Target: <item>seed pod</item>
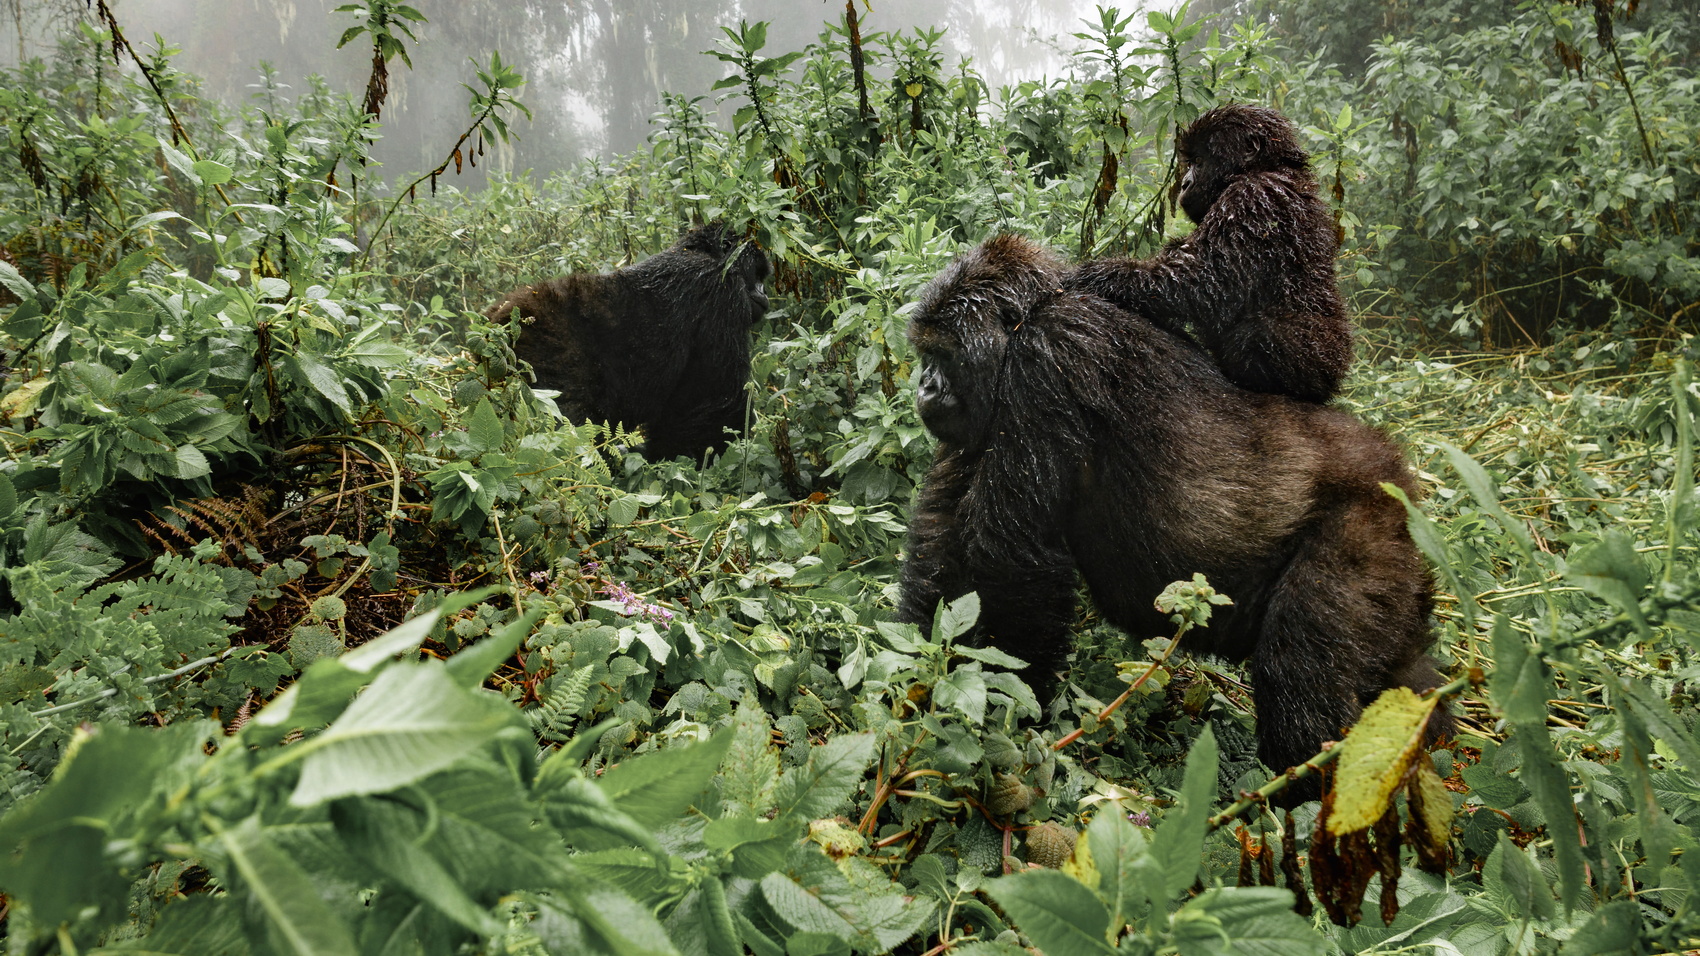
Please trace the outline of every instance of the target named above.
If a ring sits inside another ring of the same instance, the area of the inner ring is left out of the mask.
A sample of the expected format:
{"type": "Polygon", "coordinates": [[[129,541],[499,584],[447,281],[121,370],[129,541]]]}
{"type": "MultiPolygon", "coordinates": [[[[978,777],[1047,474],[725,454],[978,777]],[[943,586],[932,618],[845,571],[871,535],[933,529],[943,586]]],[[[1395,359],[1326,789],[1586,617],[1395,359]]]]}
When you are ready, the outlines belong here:
{"type": "Polygon", "coordinates": [[[1053,869],[1059,868],[1071,857],[1078,838],[1077,832],[1054,822],[1046,822],[1035,827],[1028,833],[1026,845],[1027,863],[1053,869]]]}
{"type": "Polygon", "coordinates": [[[988,790],[986,797],[986,807],[994,816],[1006,816],[1026,809],[1031,806],[1033,799],[1033,790],[1014,775],[1000,772],[994,775],[994,781],[988,790]]]}

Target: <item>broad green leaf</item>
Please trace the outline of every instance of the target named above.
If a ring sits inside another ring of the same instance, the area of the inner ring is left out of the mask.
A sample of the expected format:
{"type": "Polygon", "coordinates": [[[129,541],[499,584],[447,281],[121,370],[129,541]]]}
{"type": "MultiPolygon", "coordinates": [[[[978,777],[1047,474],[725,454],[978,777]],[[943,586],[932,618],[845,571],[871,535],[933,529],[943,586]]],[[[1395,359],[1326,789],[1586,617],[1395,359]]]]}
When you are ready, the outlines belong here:
{"type": "MultiPolygon", "coordinates": [[[[674,899],[686,885],[682,868],[658,866],[656,859],[650,852],[632,848],[615,849],[574,854],[571,859],[573,870],[592,880],[617,887],[641,903],[652,907],[666,900],[674,899]]],[[[709,877],[703,882],[718,884],[719,880],[709,877]]]]}
{"type": "Polygon", "coordinates": [[[775,789],[773,800],[779,817],[792,816],[813,820],[833,813],[847,800],[860,782],[874,755],[873,734],[842,734],[811,750],[807,766],[786,771],[775,789]]]}
{"type": "Polygon", "coordinates": [[[775,872],[769,874],[760,881],[764,897],[779,917],[798,929],[808,932],[826,933],[841,938],[855,938],[858,929],[846,916],[824,902],[785,873],[775,872]]]}
{"type": "Polygon", "coordinates": [[[1334,784],[1334,808],[1326,827],[1335,837],[1370,827],[1385,814],[1413,759],[1421,753],[1424,727],[1435,706],[1435,700],[1423,700],[1406,687],[1394,687],[1385,691],[1363,712],[1342,743],[1334,784]]]}
{"type": "Polygon", "coordinates": [[[1322,956],[1333,951],[1328,941],[1292,910],[1293,896],[1290,890],[1274,887],[1211,888],[1189,902],[1173,915],[1171,926],[1179,952],[1184,956],[1322,956]]]}
{"type": "Polygon", "coordinates": [[[0,890],[30,904],[33,919],[50,926],[73,919],[83,907],[98,907],[105,921],[115,921],[124,917],[127,879],[120,875],[117,861],[107,856],[108,841],[156,838],[154,833],[136,833],[136,814],[157,806],[155,788],[161,786],[173,766],[189,767],[204,761],[202,745],[217,732],[213,724],[190,721],[154,730],[106,724],[78,733],[46,787],[12,808],[0,822],[0,890]]]}
{"type": "Polygon", "coordinates": [[[1640,600],[1648,581],[1646,569],[1630,538],[1617,528],[1606,530],[1602,538],[1571,558],[1566,569],[1566,578],[1587,592],[1606,601],[1629,617],[1643,641],[1652,641],[1653,634],[1641,610],[1640,600]]]}
{"type": "Polygon", "coordinates": [[[1511,909],[1512,915],[1520,919],[1547,919],[1553,917],[1555,910],[1553,896],[1537,865],[1526,850],[1516,847],[1502,831],[1498,838],[1498,844],[1483,869],[1484,890],[1500,897],[1511,909]]]}
{"type": "Polygon", "coordinates": [[[0,261],[0,284],[18,299],[27,302],[36,298],[37,293],[35,287],[23,277],[15,267],[8,262],[0,261]]]}
{"type": "Polygon", "coordinates": [[[249,952],[238,907],[231,897],[196,894],[166,905],[144,937],[124,941],[115,945],[91,950],[92,955],[125,953],[152,956],[222,956],[249,952]]]}
{"type": "Polygon", "coordinates": [[[1208,830],[1208,821],[1215,795],[1218,770],[1218,747],[1211,727],[1206,725],[1187,757],[1179,803],[1168,810],[1156,828],[1150,852],[1162,875],[1153,896],[1161,900],[1173,899],[1189,889],[1196,880],[1202,859],[1202,844],[1208,830]]]}
{"type": "Polygon", "coordinates": [[[669,924],[676,938],[699,938],[703,940],[704,956],[743,956],[744,951],[739,932],[726,898],[723,885],[718,879],[709,878],[703,881],[696,890],[687,895],[669,918],[669,924]]]}
{"type": "Polygon", "coordinates": [[[1097,956],[1114,952],[1108,941],[1110,914],[1103,901],[1078,881],[1058,871],[1032,870],[994,880],[984,887],[1024,935],[1049,956],[1097,956]]]}
{"type": "Polygon", "coordinates": [[[230,167],[212,160],[201,160],[193,163],[192,167],[193,171],[202,183],[209,186],[221,185],[231,180],[233,173],[230,167]]]}
{"type": "Polygon", "coordinates": [[[598,779],[597,784],[615,805],[641,825],[657,827],[676,819],[708,788],[732,742],[734,733],[723,729],[709,741],[669,748],[628,759],[608,770],[598,779]]]}
{"type": "Polygon", "coordinates": [[[217,834],[217,843],[229,860],[241,888],[265,922],[273,946],[280,951],[301,956],[353,956],[359,951],[348,928],[321,898],[313,878],[271,842],[255,816],[217,834]]]}
{"type": "Polygon", "coordinates": [[[471,931],[487,936],[500,933],[506,925],[473,900],[446,867],[421,844],[427,824],[427,816],[399,803],[375,798],[357,797],[334,802],[330,814],[338,833],[351,850],[378,872],[471,931]]]}
{"type": "Polygon", "coordinates": [[[481,398],[467,422],[467,436],[474,454],[484,454],[500,450],[506,438],[505,430],[488,397],[481,398]]]}
{"type": "Polygon", "coordinates": [[[572,895],[575,913],[604,941],[608,952],[622,956],[678,956],[678,951],[669,939],[665,930],[651,911],[617,890],[607,887],[594,889],[587,893],[572,895]]]}
{"type": "Polygon", "coordinates": [[[752,815],[758,815],[769,809],[773,790],[779,780],[779,757],[771,742],[769,721],[765,711],[747,695],[740,703],[734,717],[731,744],[722,765],[720,776],[720,795],[722,800],[752,815]]]}
{"type": "Polygon", "coordinates": [[[973,726],[978,726],[984,722],[987,700],[984,676],[977,662],[956,667],[934,686],[934,699],[938,706],[961,713],[973,726]]]}
{"type": "Polygon", "coordinates": [[[300,371],[304,379],[321,395],[331,402],[346,415],[352,415],[352,409],[346,388],[342,384],[341,378],[323,361],[323,357],[306,351],[299,351],[291,357],[294,363],[300,371]]]}
{"type": "Polygon", "coordinates": [[[619,526],[628,525],[635,521],[639,513],[639,504],[635,497],[627,494],[614,499],[608,503],[608,522],[612,525],[619,526]]]}
{"type": "Polygon", "coordinates": [[[449,864],[469,893],[486,902],[517,889],[539,889],[563,884],[572,865],[558,835],[551,830],[510,769],[493,757],[479,756],[428,778],[420,787],[430,798],[435,827],[432,837],[437,857],[449,864]]]}
{"type": "Polygon", "coordinates": [[[970,592],[952,601],[941,603],[936,611],[931,638],[937,644],[949,644],[973,627],[979,617],[981,606],[979,595],[975,592],[970,592]]]}
{"type": "Polygon", "coordinates": [[[1646,951],[1640,942],[1643,937],[1642,918],[1637,904],[1631,900],[1620,899],[1605,904],[1593,913],[1592,917],[1565,942],[1559,951],[1561,956],[1641,956],[1646,951]]]}
{"type": "MultiPolygon", "coordinates": [[[[1105,804],[1093,819],[1086,832],[1084,842],[1097,877],[1096,887],[1102,899],[1110,905],[1111,927],[1121,927],[1144,919],[1152,907],[1151,890],[1157,883],[1160,876],[1149,855],[1150,839],[1148,831],[1134,826],[1114,804],[1105,804]]],[[[1077,845],[1076,856],[1082,855],[1077,845]]]]}
{"type": "Polygon", "coordinates": [[[290,798],[291,805],[307,807],[340,797],[388,791],[412,783],[459,760],[489,742],[502,728],[521,725],[518,713],[504,701],[458,685],[440,662],[398,663],[382,671],[373,682],[326,731],[286,750],[273,764],[291,760],[304,761],[299,781],[290,798]]]}
{"type": "Polygon", "coordinates": [[[574,773],[570,777],[547,773],[540,777],[536,790],[550,819],[572,845],[585,850],[599,850],[638,845],[659,856],[661,849],[650,829],[638,823],[617,806],[596,784],[574,773]]]}
{"type": "Polygon", "coordinates": [[[1393,484],[1384,482],[1380,487],[1400,502],[1406,510],[1407,528],[1414,542],[1428,559],[1430,564],[1441,576],[1449,592],[1457,599],[1459,608],[1464,615],[1466,632],[1474,633],[1478,605],[1475,595],[1466,590],[1449,554],[1443,533],[1435,523],[1414,503],[1410,501],[1404,490],[1393,484]]]}

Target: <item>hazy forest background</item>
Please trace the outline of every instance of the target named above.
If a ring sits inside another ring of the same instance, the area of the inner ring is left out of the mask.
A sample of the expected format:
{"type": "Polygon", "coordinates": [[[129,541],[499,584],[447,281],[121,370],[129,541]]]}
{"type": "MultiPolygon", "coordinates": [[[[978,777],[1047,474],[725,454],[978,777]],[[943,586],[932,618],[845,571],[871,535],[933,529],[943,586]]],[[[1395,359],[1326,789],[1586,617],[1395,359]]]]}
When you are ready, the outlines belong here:
{"type": "Polygon", "coordinates": [[[1655,954],[1700,947],[1700,695],[1693,338],[1700,317],[1700,4],[1690,0],[1208,0],[1141,10],[1030,2],[871,4],[699,2],[445,4],[0,0],[0,748],[0,910],[8,952],[918,954],[1655,954]],[[1041,701],[1008,654],[959,642],[978,610],[968,597],[923,629],[891,621],[910,502],[933,448],[914,411],[915,358],[902,333],[917,291],[960,251],[1006,229],[1078,258],[1149,254],[1190,227],[1169,203],[1175,130],[1227,100],[1274,105],[1298,123],[1344,240],[1338,270],[1362,333],[1342,405],[1403,445],[1427,494],[1409,508],[1411,534],[1436,568],[1436,652],[1450,683],[1427,698],[1392,693],[1299,773],[1322,775],[1329,796],[1289,811],[1268,804],[1288,778],[1255,760],[1255,694],[1240,666],[1169,652],[1213,607],[1209,585],[1181,581],[1163,595],[1175,632],[1127,635],[1102,623],[1083,596],[1065,691],[1041,701]],[[643,461],[633,436],[555,417],[481,308],[516,284],[638,261],[703,219],[724,219],[772,259],[771,311],[756,327],[744,436],[709,461],[643,461]],[[1447,748],[1423,753],[1418,728],[1444,697],[1464,728],[1447,748]]]}

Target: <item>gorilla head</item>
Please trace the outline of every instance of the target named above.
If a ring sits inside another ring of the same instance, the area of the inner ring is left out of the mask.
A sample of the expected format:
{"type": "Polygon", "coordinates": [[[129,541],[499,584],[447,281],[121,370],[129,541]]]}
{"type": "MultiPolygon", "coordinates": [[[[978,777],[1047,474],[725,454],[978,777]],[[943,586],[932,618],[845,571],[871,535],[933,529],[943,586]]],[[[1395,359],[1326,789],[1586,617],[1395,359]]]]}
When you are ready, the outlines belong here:
{"type": "Polygon", "coordinates": [[[500,322],[517,309],[526,323],[515,345],[515,355],[532,366],[537,386],[559,390],[558,407],[571,420],[609,423],[645,431],[644,454],[653,459],[700,455],[704,449],[725,447],[728,430],[741,430],[750,359],[749,327],[765,315],[769,302],[764,285],[771,267],[761,250],[719,221],[689,229],[674,246],[643,261],[607,274],[573,274],[540,282],[510,293],[484,314],[500,322]]]}
{"type": "Polygon", "coordinates": [[[1178,186],[1178,200],[1184,212],[1194,222],[1200,224],[1232,178],[1242,173],[1308,169],[1308,155],[1298,142],[1295,126],[1276,110],[1244,104],[1232,104],[1215,107],[1200,116],[1179,136],[1176,149],[1183,170],[1178,186]]]}

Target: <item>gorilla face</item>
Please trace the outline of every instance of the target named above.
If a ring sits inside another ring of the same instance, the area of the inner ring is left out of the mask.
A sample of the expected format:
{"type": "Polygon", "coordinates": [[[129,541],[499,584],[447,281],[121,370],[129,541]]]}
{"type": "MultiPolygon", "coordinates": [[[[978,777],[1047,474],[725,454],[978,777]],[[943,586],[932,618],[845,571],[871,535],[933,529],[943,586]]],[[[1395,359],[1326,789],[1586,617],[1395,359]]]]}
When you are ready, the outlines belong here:
{"type": "Polygon", "coordinates": [[[917,399],[918,411],[927,429],[943,442],[971,452],[982,448],[991,427],[1006,356],[1014,330],[1019,328],[1034,302],[1057,291],[1062,262],[1012,236],[1000,236],[957,259],[923,290],[907,335],[919,354],[922,368],[917,399]]]}
{"type": "Polygon", "coordinates": [[[768,260],[754,242],[745,240],[718,222],[692,229],[681,241],[682,247],[692,253],[704,257],[705,265],[712,267],[728,287],[739,286],[747,299],[750,324],[764,317],[770,303],[764,285],[772,270],[768,260]]]}
{"type": "Polygon", "coordinates": [[[765,289],[765,282],[770,273],[770,267],[767,257],[751,242],[745,242],[736,265],[736,271],[743,277],[750,302],[751,322],[754,323],[764,317],[769,307],[769,299],[765,289]]]}
{"type": "Polygon", "coordinates": [[[978,416],[969,407],[965,393],[954,387],[953,380],[962,378],[960,364],[956,356],[940,351],[923,356],[921,379],[917,394],[917,409],[924,424],[931,433],[942,441],[961,446],[972,446],[976,430],[972,425],[978,416]]]}

